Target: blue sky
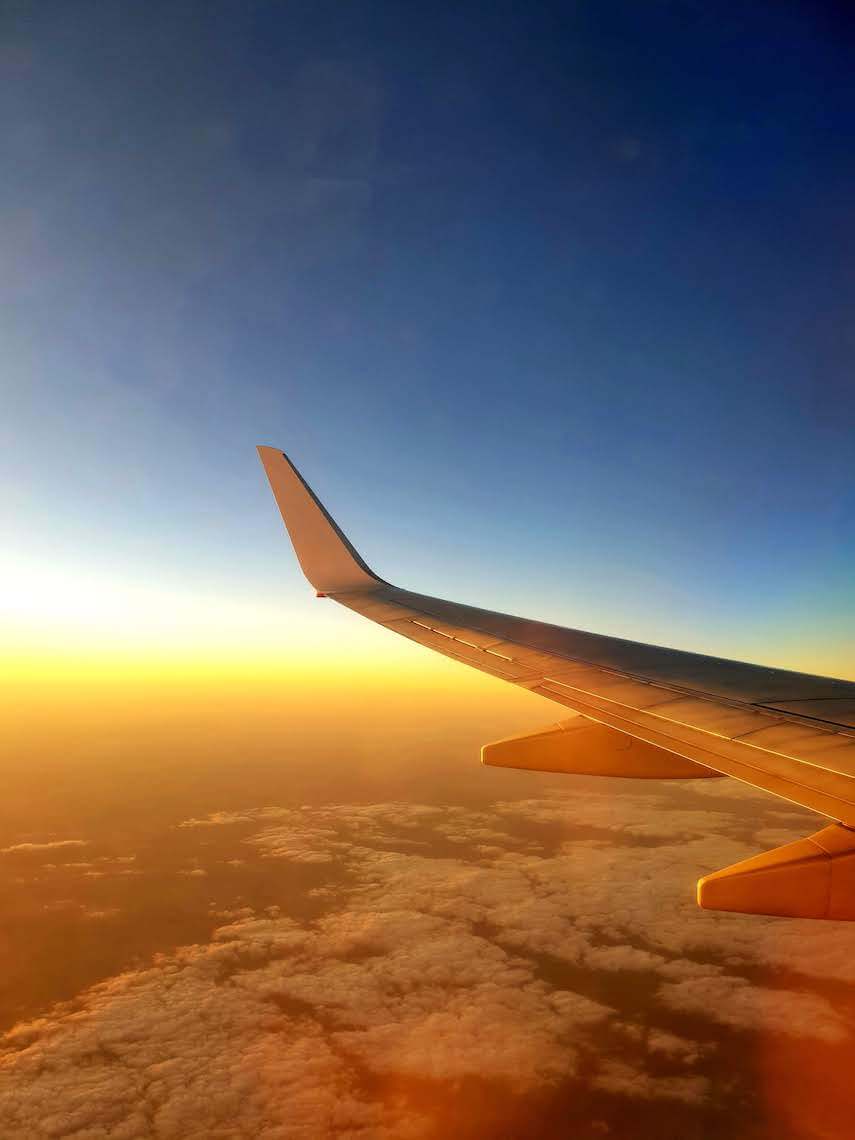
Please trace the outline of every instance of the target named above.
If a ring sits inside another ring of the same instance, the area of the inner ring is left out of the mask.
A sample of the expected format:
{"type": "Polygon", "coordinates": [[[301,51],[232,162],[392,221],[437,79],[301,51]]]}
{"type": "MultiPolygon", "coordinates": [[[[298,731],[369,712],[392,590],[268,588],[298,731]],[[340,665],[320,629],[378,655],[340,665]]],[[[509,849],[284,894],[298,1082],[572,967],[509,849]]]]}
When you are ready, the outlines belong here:
{"type": "Polygon", "coordinates": [[[855,321],[855,150],[855,36],[843,5],[638,3],[407,5],[351,3],[6,5],[0,57],[4,175],[0,191],[1,502],[18,583],[37,562],[70,581],[84,572],[229,602],[247,598],[297,614],[307,603],[253,450],[259,441],[285,447],[371,564],[408,587],[588,628],[835,674],[851,668],[855,321]]]}

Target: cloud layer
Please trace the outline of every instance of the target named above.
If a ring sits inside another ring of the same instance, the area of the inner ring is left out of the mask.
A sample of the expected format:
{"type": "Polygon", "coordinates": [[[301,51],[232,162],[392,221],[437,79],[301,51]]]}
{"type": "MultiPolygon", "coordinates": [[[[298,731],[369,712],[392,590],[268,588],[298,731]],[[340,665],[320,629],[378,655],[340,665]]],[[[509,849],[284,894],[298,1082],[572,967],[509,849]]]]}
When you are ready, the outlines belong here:
{"type": "MultiPolygon", "coordinates": [[[[750,1090],[726,1051],[781,1040],[852,1059],[849,1012],[834,999],[834,985],[850,988],[855,975],[854,933],[841,926],[715,915],[695,910],[690,887],[695,874],[749,854],[758,823],[721,800],[666,791],[562,794],[483,808],[431,804],[329,805],[298,809],[270,806],[184,821],[179,828],[200,837],[199,861],[215,828],[221,862],[253,859],[271,876],[284,864],[306,868],[305,895],[259,909],[238,900],[212,899],[210,914],[222,924],[209,941],[158,956],[151,964],[109,979],[6,1035],[0,1070],[0,1119],[3,1135],[106,1137],[427,1137],[437,1134],[442,1106],[469,1084],[487,1082],[505,1101],[562,1097],[608,1116],[628,1101],[642,1110],[704,1114],[750,1090]]],[[[787,809],[768,808],[760,826],[788,834],[797,821],[787,809]]]]}

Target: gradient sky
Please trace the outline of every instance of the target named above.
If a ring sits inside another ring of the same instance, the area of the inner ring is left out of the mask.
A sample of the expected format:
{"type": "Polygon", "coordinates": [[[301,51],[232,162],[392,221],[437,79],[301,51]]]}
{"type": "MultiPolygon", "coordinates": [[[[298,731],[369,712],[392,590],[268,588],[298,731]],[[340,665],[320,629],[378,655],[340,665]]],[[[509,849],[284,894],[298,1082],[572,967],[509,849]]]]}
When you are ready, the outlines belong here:
{"type": "Polygon", "coordinates": [[[566,716],[555,703],[460,666],[314,596],[298,570],[254,445],[285,448],[373,569],[413,590],[603,633],[854,678],[855,30],[846,5],[632,0],[526,4],[0,0],[0,915],[0,1067],[2,1135],[335,1136],[583,1139],[840,1140],[853,1120],[855,926],[701,912],[693,900],[698,876],[816,830],[818,817],[732,781],[610,782],[480,767],[478,745],[566,716]]]}
{"type": "Polygon", "coordinates": [[[312,600],[293,562],[253,445],[278,444],[291,454],[372,567],[406,587],[581,627],[835,675],[853,675],[853,477],[855,246],[855,48],[847,6],[767,3],[390,4],[387,3],[3,4],[1,38],[0,306],[0,501],[4,517],[4,618],[14,661],[144,655],[293,662],[313,649],[319,663],[416,662],[421,653],[312,600]]]}

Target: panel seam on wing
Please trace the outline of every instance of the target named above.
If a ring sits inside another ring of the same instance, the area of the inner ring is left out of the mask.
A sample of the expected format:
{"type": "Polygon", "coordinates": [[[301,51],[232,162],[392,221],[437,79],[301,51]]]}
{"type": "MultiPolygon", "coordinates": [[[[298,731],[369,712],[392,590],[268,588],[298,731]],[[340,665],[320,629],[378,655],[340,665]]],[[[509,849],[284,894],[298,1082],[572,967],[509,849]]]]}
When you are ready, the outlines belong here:
{"type": "MultiPolygon", "coordinates": [[[[701,700],[711,705],[716,705],[736,709],[767,712],[772,711],[777,715],[773,724],[790,724],[805,722],[807,727],[823,732],[827,735],[833,735],[855,739],[855,734],[846,731],[846,727],[832,722],[822,721],[818,718],[802,717],[795,713],[754,702],[744,701],[725,696],[713,698],[703,691],[672,684],[655,679],[629,673],[615,668],[590,661],[584,658],[570,656],[554,650],[545,650],[537,646],[531,646],[521,642],[519,644],[524,648],[588,667],[611,676],[619,677],[638,684],[643,684],[662,691],[701,700]]],[[[483,647],[467,642],[436,629],[427,623],[413,621],[413,624],[419,625],[437,635],[466,644],[482,652],[490,652],[483,647]]],[[[782,757],[808,763],[812,762],[784,753],[777,752],[773,749],[763,748],[763,751],[774,752],[782,757]]],[[[715,733],[709,730],[686,725],[700,731],[729,740],[738,739],[738,735],[732,737],[715,733]]],[[[517,658],[504,658],[524,667],[525,662],[517,658]]],[[[476,631],[490,636],[490,631],[480,629],[473,625],[476,631]]],[[[598,699],[610,700],[611,703],[622,704],[615,702],[610,698],[598,696],[598,699]]],[[[836,699],[834,698],[800,698],[805,700],[814,699],[836,699]]],[[[430,618],[434,615],[424,612],[423,616],[430,618]]],[[[508,637],[499,640],[512,641],[508,637]]],[[[503,656],[494,652],[493,656],[503,656]]],[[[627,709],[633,706],[622,705],[627,709]]],[[[759,731],[753,728],[750,732],[759,731]]],[[[545,680],[549,678],[542,674],[545,680]]],[[[814,765],[820,768],[824,765],[814,765]]],[[[577,690],[583,692],[587,690],[577,690]]]]}

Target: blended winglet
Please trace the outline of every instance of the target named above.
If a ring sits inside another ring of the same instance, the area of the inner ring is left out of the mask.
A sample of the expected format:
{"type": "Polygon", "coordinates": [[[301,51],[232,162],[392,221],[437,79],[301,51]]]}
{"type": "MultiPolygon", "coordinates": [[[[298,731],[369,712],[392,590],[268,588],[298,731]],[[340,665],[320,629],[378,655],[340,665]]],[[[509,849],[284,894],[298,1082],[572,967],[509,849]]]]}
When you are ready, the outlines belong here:
{"type": "Polygon", "coordinates": [[[310,583],[319,594],[372,590],[387,584],[371,571],[286,455],[279,449],[268,446],[258,446],[258,452],[302,570],[310,583]]]}

